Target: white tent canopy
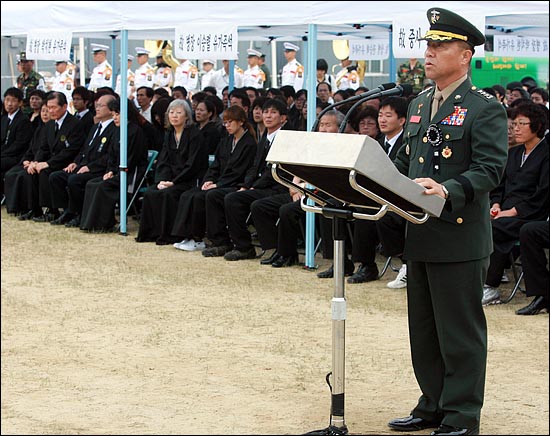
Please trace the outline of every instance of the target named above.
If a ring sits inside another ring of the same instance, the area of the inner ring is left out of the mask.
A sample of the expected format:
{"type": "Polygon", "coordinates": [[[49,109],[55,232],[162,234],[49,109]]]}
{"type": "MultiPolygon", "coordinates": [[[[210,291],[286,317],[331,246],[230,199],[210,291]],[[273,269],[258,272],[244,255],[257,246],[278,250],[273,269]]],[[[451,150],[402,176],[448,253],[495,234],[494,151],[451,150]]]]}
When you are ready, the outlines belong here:
{"type": "Polygon", "coordinates": [[[1,36],[25,36],[29,30],[71,30],[74,37],[109,38],[127,29],[129,39],[173,39],[174,28],[189,23],[210,25],[223,24],[233,24],[238,26],[240,40],[298,40],[306,37],[309,23],[318,25],[317,39],[346,39],[372,37],[387,33],[393,20],[400,17],[425,14],[428,8],[435,6],[449,9],[468,16],[486,16],[486,34],[511,34],[521,36],[548,36],[548,1],[495,2],[464,1],[460,2],[397,1],[393,2],[309,1],[252,2],[246,1],[223,2],[207,1],[157,1],[153,2],[103,1],[2,1],[1,36]]]}

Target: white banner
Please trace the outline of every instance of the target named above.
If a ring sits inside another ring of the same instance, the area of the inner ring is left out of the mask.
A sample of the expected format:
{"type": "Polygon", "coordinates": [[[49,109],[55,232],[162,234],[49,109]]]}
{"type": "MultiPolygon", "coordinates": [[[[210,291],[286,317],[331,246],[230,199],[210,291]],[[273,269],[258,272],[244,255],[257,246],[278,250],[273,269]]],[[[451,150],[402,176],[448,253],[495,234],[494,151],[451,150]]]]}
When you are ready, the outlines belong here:
{"type": "Polygon", "coordinates": [[[238,45],[237,26],[230,25],[222,26],[218,26],[209,29],[206,25],[188,24],[182,27],[176,28],[175,43],[175,57],[182,59],[208,59],[212,60],[221,59],[238,59],[238,45]]]}
{"type": "Polygon", "coordinates": [[[549,38],[539,37],[523,37],[513,36],[495,35],[493,45],[494,55],[497,56],[532,57],[541,57],[548,58],[549,54],[549,38]]]}
{"type": "MultiPolygon", "coordinates": [[[[395,19],[392,26],[392,35],[393,53],[395,58],[424,58],[424,54],[426,47],[426,41],[419,41],[418,39],[425,35],[431,26],[425,16],[411,17],[395,19]]],[[[467,17],[463,17],[475,25],[483,34],[485,27],[485,16],[467,17]]],[[[484,46],[479,46],[475,48],[474,57],[484,57],[484,46]]]]}
{"type": "Polygon", "coordinates": [[[349,60],[384,60],[389,58],[389,39],[376,38],[375,39],[361,40],[349,40],[349,60]]]}
{"type": "Polygon", "coordinates": [[[30,60],[70,60],[70,55],[72,39],[72,31],[49,31],[29,30],[27,37],[26,50],[26,57],[30,60]]]}

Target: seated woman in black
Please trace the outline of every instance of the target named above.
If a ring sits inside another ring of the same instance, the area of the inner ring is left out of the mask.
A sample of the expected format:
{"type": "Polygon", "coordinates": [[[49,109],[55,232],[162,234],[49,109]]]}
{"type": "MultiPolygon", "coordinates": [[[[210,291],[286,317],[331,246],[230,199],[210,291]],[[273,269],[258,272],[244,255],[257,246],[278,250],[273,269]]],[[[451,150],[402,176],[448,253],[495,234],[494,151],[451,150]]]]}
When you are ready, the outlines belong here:
{"type": "Polygon", "coordinates": [[[172,229],[176,215],[180,195],[185,191],[198,185],[201,171],[208,166],[208,154],[204,138],[200,130],[193,122],[192,112],[188,102],[177,99],[171,102],[167,110],[169,126],[167,130],[155,172],[155,183],[146,192],[144,196],[137,242],[154,242],[158,245],[166,245],[179,241],[177,237],[172,236],[172,229]]]}

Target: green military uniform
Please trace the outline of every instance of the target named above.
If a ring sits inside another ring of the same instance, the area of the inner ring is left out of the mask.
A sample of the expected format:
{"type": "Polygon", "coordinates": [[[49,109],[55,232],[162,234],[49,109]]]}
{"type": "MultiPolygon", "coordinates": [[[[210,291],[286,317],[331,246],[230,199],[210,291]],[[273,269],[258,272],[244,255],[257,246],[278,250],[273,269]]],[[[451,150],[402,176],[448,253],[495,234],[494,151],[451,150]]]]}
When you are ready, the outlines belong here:
{"type": "MultiPolygon", "coordinates": [[[[32,69],[26,78],[24,73],[20,74],[17,78],[17,87],[23,91],[23,104],[22,108],[23,112],[28,115],[33,112],[29,105],[29,99],[30,94],[33,90],[38,89],[45,91],[45,84],[43,76],[32,69]]],[[[21,61],[27,61],[26,54],[25,52],[21,52],[19,59],[21,61]]]]}
{"type": "MultiPolygon", "coordinates": [[[[399,171],[412,179],[428,177],[443,185],[450,194],[440,218],[430,218],[425,224],[419,225],[408,223],[404,256],[407,260],[408,300],[410,344],[414,371],[422,393],[417,405],[410,414],[416,417],[450,426],[474,430],[479,428],[481,408],[483,404],[487,348],[487,328],[481,301],[485,276],[492,247],[492,238],[489,210],[489,192],[499,184],[507,160],[507,126],[506,113],[497,99],[477,88],[467,78],[453,89],[432,118],[431,109],[435,87],[427,89],[411,102],[404,131],[403,145],[394,161],[399,171]]],[[[446,20],[453,21],[458,17],[451,12],[439,9],[443,33],[432,29],[424,38],[440,42],[453,41],[444,25],[446,20]]],[[[480,37],[470,45],[480,45],[485,38],[469,22],[467,27],[461,22],[458,27],[454,21],[454,28],[480,37]]]]}
{"type": "Polygon", "coordinates": [[[399,66],[397,74],[398,79],[398,83],[403,84],[410,84],[413,88],[413,93],[416,95],[420,93],[423,89],[425,80],[425,73],[424,66],[418,61],[416,61],[415,66],[411,68],[409,60],[399,66]]]}

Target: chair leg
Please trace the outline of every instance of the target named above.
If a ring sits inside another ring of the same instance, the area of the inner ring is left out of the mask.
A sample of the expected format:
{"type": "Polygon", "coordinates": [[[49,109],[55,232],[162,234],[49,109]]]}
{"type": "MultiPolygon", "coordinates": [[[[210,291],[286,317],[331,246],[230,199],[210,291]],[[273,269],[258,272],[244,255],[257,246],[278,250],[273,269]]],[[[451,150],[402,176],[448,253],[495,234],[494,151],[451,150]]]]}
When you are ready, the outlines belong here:
{"type": "Polygon", "coordinates": [[[520,285],[523,278],[523,271],[522,271],[519,276],[515,283],[514,287],[511,292],[509,296],[503,299],[501,297],[500,302],[505,304],[506,303],[510,302],[514,297],[518,290],[522,290],[520,285]]]}
{"type": "Polygon", "coordinates": [[[378,276],[378,278],[382,278],[390,266],[393,270],[392,262],[392,258],[390,255],[386,260],[381,272],[380,273],[378,276]]]}

